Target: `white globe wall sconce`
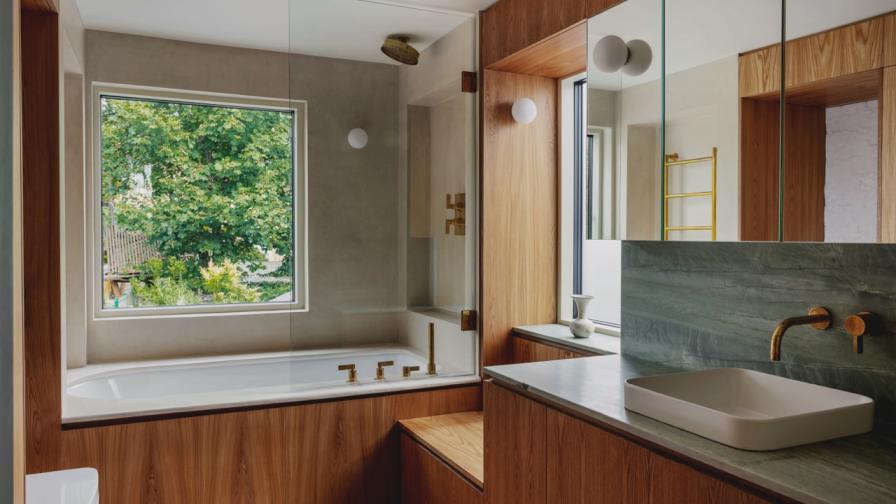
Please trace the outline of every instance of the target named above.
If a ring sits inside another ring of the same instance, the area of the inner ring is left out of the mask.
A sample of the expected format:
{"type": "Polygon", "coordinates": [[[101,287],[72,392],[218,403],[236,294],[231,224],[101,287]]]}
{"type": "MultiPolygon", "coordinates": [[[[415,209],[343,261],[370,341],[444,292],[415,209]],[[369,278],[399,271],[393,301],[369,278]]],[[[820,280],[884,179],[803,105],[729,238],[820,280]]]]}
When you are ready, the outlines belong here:
{"type": "Polygon", "coordinates": [[[359,150],[365,148],[368,143],[369,138],[367,133],[364,129],[360,128],[353,128],[348,134],[348,142],[352,148],[359,150]]]}
{"type": "Polygon", "coordinates": [[[538,111],[535,102],[529,98],[520,98],[514,102],[511,111],[514,121],[520,124],[528,124],[532,122],[536,119],[538,111]]]}

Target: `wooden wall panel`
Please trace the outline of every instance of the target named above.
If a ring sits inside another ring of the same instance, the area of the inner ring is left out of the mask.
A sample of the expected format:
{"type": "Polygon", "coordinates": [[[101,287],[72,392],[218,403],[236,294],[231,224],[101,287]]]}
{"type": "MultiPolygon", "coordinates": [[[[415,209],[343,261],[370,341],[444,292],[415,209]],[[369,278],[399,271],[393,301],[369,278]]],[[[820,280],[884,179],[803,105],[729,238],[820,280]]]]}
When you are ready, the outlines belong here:
{"type": "Polygon", "coordinates": [[[767,96],[780,91],[780,46],[776,45],[742,54],[739,58],[739,97],[754,97],[767,96]]]}
{"type": "Polygon", "coordinates": [[[74,429],[62,432],[63,448],[60,459],[42,462],[49,469],[89,466],[99,469],[102,499],[109,502],[183,504],[214,502],[238,503],[289,502],[341,503],[346,502],[397,502],[399,494],[399,433],[396,422],[401,419],[481,409],[480,387],[474,385],[453,388],[244,411],[74,429]]]}
{"type": "Polygon", "coordinates": [[[481,246],[482,333],[482,364],[491,365],[511,362],[513,357],[510,339],[513,325],[551,323],[556,320],[558,180],[557,141],[557,83],[555,79],[485,70],[483,82],[481,246]],[[536,121],[527,125],[514,123],[510,112],[513,101],[524,96],[533,99],[539,108],[536,121]]]}
{"type": "Polygon", "coordinates": [[[740,105],[740,194],[739,199],[740,241],[777,241],[778,211],[778,178],[780,131],[780,120],[778,102],[751,98],[742,98],[740,105]]]}
{"type": "Polygon", "coordinates": [[[475,487],[404,432],[401,436],[401,502],[409,504],[425,503],[430,504],[481,504],[483,500],[483,495],[480,489],[475,487]]]}
{"type": "Polygon", "coordinates": [[[541,76],[555,78],[562,78],[586,71],[587,59],[587,22],[583,21],[563,31],[521,51],[515,53],[490,66],[490,70],[541,76]]]}
{"type": "Polygon", "coordinates": [[[649,450],[601,429],[550,408],[547,415],[547,502],[562,503],[640,503],[648,502],[647,485],[649,450]]]}
{"type": "Polygon", "coordinates": [[[784,206],[784,241],[824,242],[824,211],[825,199],[824,194],[826,161],[826,116],[824,107],[792,105],[788,103],[785,116],[785,175],[784,206]]]}
{"type": "Polygon", "coordinates": [[[501,0],[481,13],[481,42],[480,51],[482,68],[489,68],[492,64],[595,15],[619,3],[624,0],[501,0]]]}
{"type": "MultiPolygon", "coordinates": [[[[787,42],[786,77],[787,90],[795,90],[830,79],[882,68],[896,63],[896,13],[891,13],[787,42]]],[[[766,96],[780,90],[780,44],[742,54],[739,59],[740,79],[740,97],[766,96]]]]}
{"type": "Polygon", "coordinates": [[[60,162],[58,16],[54,13],[23,10],[21,22],[22,78],[22,171],[23,258],[24,336],[26,432],[26,471],[30,473],[48,470],[60,456],[61,396],[60,332],[61,328],[60,295],[60,203],[59,186],[60,162]]]}
{"type": "Polygon", "coordinates": [[[513,347],[514,363],[536,362],[575,358],[584,357],[585,355],[569,350],[550,345],[537,342],[518,336],[514,336],[512,341],[513,347]]]}
{"type": "Polygon", "coordinates": [[[483,390],[484,398],[484,457],[485,461],[484,488],[486,502],[497,504],[515,503],[521,504],[546,502],[546,425],[548,408],[491,382],[485,382],[483,390]]]}
{"type": "Polygon", "coordinates": [[[879,176],[879,240],[884,243],[896,243],[896,67],[889,67],[884,70],[882,88],[879,106],[880,169],[879,176]]]}

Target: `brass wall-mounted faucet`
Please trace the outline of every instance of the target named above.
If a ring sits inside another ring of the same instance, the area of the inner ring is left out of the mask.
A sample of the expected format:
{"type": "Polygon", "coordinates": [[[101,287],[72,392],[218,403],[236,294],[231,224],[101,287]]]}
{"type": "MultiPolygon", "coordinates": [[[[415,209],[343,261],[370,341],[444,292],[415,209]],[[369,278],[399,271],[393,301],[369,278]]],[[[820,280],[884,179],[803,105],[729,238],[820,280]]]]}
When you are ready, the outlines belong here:
{"type": "Polygon", "coordinates": [[[791,327],[801,325],[810,325],[817,330],[824,330],[829,328],[831,324],[831,314],[825,307],[813,307],[809,309],[807,316],[794,317],[785,319],[778,323],[771,337],[770,352],[770,361],[780,361],[781,344],[785,332],[791,327]]]}
{"type": "Polygon", "coordinates": [[[377,381],[382,381],[385,379],[384,368],[388,366],[393,366],[395,361],[383,361],[377,362],[376,374],[375,379],[377,381]]]}
{"type": "Polygon", "coordinates": [[[435,354],[435,327],[434,323],[430,322],[428,330],[428,354],[427,375],[434,376],[438,373],[436,371],[435,354]]]}
{"type": "Polygon", "coordinates": [[[344,364],[338,366],[338,371],[349,371],[348,376],[347,383],[358,383],[357,375],[358,376],[355,364],[344,364]]]}
{"type": "Polygon", "coordinates": [[[454,218],[445,220],[445,234],[450,234],[452,226],[454,229],[454,234],[460,236],[465,235],[465,193],[458,193],[454,195],[454,201],[452,204],[452,198],[450,194],[446,194],[446,208],[454,211],[454,218]]]}
{"type": "Polygon", "coordinates": [[[853,337],[853,351],[856,353],[863,353],[863,342],[864,336],[872,336],[879,333],[883,326],[881,320],[876,314],[869,312],[861,312],[847,317],[844,323],[844,329],[853,337]]]}

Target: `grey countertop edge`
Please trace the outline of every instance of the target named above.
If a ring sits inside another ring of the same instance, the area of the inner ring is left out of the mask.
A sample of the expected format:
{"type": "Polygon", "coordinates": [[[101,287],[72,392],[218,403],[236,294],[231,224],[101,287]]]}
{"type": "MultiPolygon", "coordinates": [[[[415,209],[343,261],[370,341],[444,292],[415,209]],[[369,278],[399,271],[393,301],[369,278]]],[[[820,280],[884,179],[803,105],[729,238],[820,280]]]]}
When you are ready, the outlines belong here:
{"type": "Polygon", "coordinates": [[[619,354],[621,341],[619,337],[596,332],[587,338],[576,338],[571,335],[569,327],[561,324],[543,324],[539,325],[518,326],[513,328],[514,332],[534,340],[538,340],[578,352],[597,356],[619,354]]]}
{"type": "MultiPolygon", "coordinates": [[[[545,362],[486,367],[483,372],[496,382],[559,409],[573,412],[599,426],[603,425],[681,455],[739,479],[787,498],[802,502],[824,504],[843,501],[829,499],[808,493],[778,480],[773,479],[703,450],[695,449],[689,445],[704,445],[708,443],[744,454],[776,452],[746,452],[734,449],[633,412],[625,410],[623,419],[611,412],[617,406],[610,405],[602,410],[600,405],[590,406],[548,392],[503,372],[501,368],[537,365],[550,365],[568,361],[549,361],[545,362]],[[681,438],[676,440],[670,437],[681,438]]],[[[620,383],[607,384],[608,388],[615,387],[619,396],[623,395],[621,383],[627,378],[621,370],[622,363],[630,360],[618,355],[572,359],[578,361],[601,359],[606,364],[619,365],[620,383]]],[[[673,370],[656,364],[658,372],[645,374],[656,374],[673,370]]],[[[777,450],[779,455],[793,449],[777,450]]],[[[883,502],[877,501],[861,500],[861,502],[883,502]]]]}

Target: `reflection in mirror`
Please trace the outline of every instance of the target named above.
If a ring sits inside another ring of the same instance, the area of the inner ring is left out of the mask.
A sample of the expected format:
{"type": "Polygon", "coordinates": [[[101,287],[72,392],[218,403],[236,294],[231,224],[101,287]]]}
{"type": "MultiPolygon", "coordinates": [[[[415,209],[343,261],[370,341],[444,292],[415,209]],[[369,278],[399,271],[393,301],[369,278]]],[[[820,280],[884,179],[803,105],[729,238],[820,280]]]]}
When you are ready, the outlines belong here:
{"type": "Polygon", "coordinates": [[[789,0],[787,4],[787,39],[785,96],[786,100],[785,135],[786,148],[784,178],[783,238],[787,241],[864,242],[896,242],[896,157],[892,153],[896,138],[896,53],[890,50],[896,38],[896,0],[789,0]]]}
{"type": "Polygon", "coordinates": [[[780,42],[781,20],[781,2],[777,0],[745,2],[734,0],[665,0],[666,66],[664,93],[665,119],[664,185],[661,189],[665,207],[662,211],[664,237],[669,240],[730,241],[775,239],[754,231],[776,226],[776,180],[772,178],[757,179],[756,172],[777,173],[780,140],[778,95],[773,92],[753,93],[746,87],[756,76],[774,78],[776,68],[749,56],[752,50],[780,42]]]}
{"type": "MultiPolygon", "coordinates": [[[[661,0],[630,0],[589,19],[587,41],[588,55],[586,76],[577,76],[564,82],[564,95],[573,94],[576,124],[575,163],[564,163],[564,225],[563,229],[564,265],[565,294],[586,294],[596,297],[587,314],[604,329],[612,331],[620,325],[620,239],[654,239],[659,237],[658,204],[656,198],[661,132],[661,0]]],[[[575,315],[568,295],[563,295],[560,318],[569,319],[575,315]]]]}

